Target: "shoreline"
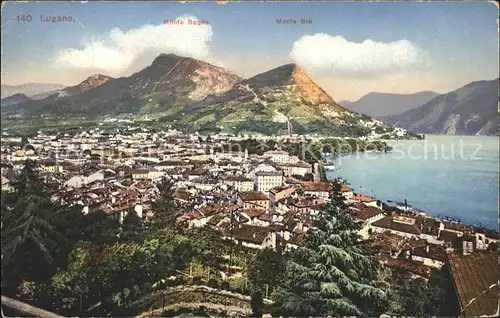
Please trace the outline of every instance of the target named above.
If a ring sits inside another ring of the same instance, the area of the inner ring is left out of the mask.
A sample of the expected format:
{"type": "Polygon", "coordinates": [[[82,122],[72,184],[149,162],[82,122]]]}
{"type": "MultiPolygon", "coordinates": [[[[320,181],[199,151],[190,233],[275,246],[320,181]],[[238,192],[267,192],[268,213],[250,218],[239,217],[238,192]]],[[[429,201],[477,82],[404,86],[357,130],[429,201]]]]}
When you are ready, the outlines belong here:
{"type": "MultiPolygon", "coordinates": [[[[402,215],[406,215],[411,214],[417,216],[419,215],[428,218],[444,223],[445,222],[452,223],[469,227],[475,230],[482,230],[491,231],[496,233],[500,233],[500,228],[493,228],[486,226],[480,226],[475,224],[471,224],[467,222],[461,222],[461,220],[455,217],[449,216],[434,215],[430,212],[427,212],[423,210],[416,208],[409,204],[407,205],[412,208],[406,211],[397,207],[397,206],[387,204],[388,201],[395,202],[400,202],[395,200],[387,200],[383,201],[374,196],[369,196],[381,203],[383,207],[390,207],[391,212],[397,213],[402,215]]],[[[366,196],[365,194],[357,191],[353,191],[358,195],[366,196]]],[[[328,183],[332,181],[331,179],[327,179],[328,183]]],[[[385,209],[382,210],[385,212],[390,212],[385,209]]],[[[347,179],[343,181],[348,181],[347,179]]]]}
{"type": "MultiPolygon", "coordinates": [[[[334,171],[325,171],[329,180],[338,177],[349,180],[357,190],[364,191],[369,195],[371,189],[383,203],[387,204],[387,200],[402,201],[406,198],[413,198],[411,204],[415,209],[424,211],[427,216],[444,221],[449,217],[460,221],[460,224],[497,231],[499,231],[498,217],[499,213],[498,200],[498,151],[497,136],[466,136],[444,135],[428,135],[428,138],[419,142],[411,142],[403,141],[404,148],[396,146],[394,150],[386,153],[341,153],[328,156],[328,163],[335,166],[334,171]],[[379,156],[382,154],[390,154],[390,156],[379,156]],[[385,180],[381,185],[380,180],[385,180]]],[[[388,144],[394,147],[394,142],[388,144]]]]}

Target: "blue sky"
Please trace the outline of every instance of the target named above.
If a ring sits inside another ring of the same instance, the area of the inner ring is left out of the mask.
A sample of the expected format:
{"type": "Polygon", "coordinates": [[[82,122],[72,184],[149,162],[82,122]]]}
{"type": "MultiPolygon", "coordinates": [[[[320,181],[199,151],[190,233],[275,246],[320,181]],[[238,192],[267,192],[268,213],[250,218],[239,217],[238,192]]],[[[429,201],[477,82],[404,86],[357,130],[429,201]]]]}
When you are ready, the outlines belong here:
{"type": "Polygon", "coordinates": [[[155,54],[167,50],[205,60],[225,67],[243,76],[251,76],[286,62],[297,62],[336,99],[355,99],[371,91],[377,91],[409,93],[425,89],[443,92],[460,87],[472,81],[498,77],[498,9],[491,3],[484,2],[390,3],[363,2],[269,3],[230,3],[221,6],[214,2],[196,3],[159,2],[91,2],[84,4],[77,2],[8,3],[2,10],[2,83],[19,84],[26,82],[56,82],[67,85],[75,84],[97,71],[116,76],[128,75],[150,64],[155,54]],[[168,30],[165,37],[159,28],[164,19],[175,19],[186,15],[209,21],[209,26],[188,26],[168,30]],[[78,22],[49,23],[40,21],[42,16],[70,16],[78,22]],[[298,20],[296,25],[282,25],[275,23],[278,18],[298,20]],[[33,16],[30,23],[16,21],[17,14],[33,16]],[[112,28],[119,28],[123,34],[117,39],[109,36],[112,28]],[[312,19],[311,25],[300,25],[300,18],[312,19]],[[86,60],[99,62],[97,67],[85,64],[86,60]],[[150,33],[145,25],[157,26],[150,33]],[[79,52],[64,53],[69,48],[79,52]],[[86,45],[93,48],[85,50],[86,45]]]}

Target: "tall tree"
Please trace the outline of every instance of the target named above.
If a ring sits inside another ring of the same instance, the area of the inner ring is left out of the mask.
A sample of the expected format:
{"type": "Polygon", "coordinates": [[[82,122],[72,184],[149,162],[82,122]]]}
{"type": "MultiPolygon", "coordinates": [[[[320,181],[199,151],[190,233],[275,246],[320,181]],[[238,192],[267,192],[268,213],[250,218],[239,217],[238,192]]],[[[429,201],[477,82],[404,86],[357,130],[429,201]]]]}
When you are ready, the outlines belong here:
{"type": "Polygon", "coordinates": [[[58,189],[55,185],[47,182],[41,177],[32,161],[26,161],[25,165],[13,183],[14,190],[2,203],[2,269],[5,275],[2,275],[2,283],[6,283],[12,287],[22,280],[38,282],[43,282],[49,280],[59,262],[63,261],[69,252],[68,245],[72,243],[65,235],[67,231],[76,231],[76,224],[68,221],[78,214],[70,214],[73,210],[61,205],[53,198],[58,189]]]}
{"type": "Polygon", "coordinates": [[[334,182],[332,192],[330,196],[331,200],[314,220],[312,229],[308,230],[306,244],[292,251],[287,262],[284,282],[276,292],[276,304],[280,307],[282,314],[294,316],[342,316],[346,315],[367,316],[378,316],[385,310],[386,304],[385,294],[378,286],[378,274],[379,264],[366,243],[362,241],[357,233],[359,226],[354,222],[341,198],[339,182],[334,182]]]}
{"type": "Polygon", "coordinates": [[[134,211],[127,213],[123,220],[122,227],[123,238],[126,239],[135,240],[141,238],[142,238],[142,221],[141,219],[135,211],[134,211]]]}
{"type": "Polygon", "coordinates": [[[21,141],[22,147],[24,147],[29,144],[29,140],[28,140],[27,136],[22,136],[21,141]]]}
{"type": "Polygon", "coordinates": [[[153,205],[153,215],[151,220],[151,224],[154,229],[175,228],[176,222],[177,212],[178,212],[176,203],[173,196],[174,192],[173,185],[172,181],[165,177],[158,183],[157,188],[159,192],[158,196],[153,205]]]}
{"type": "Polygon", "coordinates": [[[186,233],[191,243],[195,260],[204,265],[214,268],[220,266],[222,256],[227,252],[227,248],[222,239],[219,232],[209,227],[203,227],[199,228],[191,228],[186,233]]]}
{"type": "Polygon", "coordinates": [[[251,297],[251,303],[252,313],[251,317],[262,317],[264,306],[262,292],[258,290],[253,293],[251,297]]]}
{"type": "Polygon", "coordinates": [[[449,316],[447,317],[457,316],[460,314],[457,309],[461,307],[458,305],[454,290],[453,283],[451,279],[447,265],[438,270],[434,270],[431,275],[431,276],[426,285],[426,294],[424,298],[426,300],[425,311],[424,315],[435,316],[449,316]]]}
{"type": "Polygon", "coordinates": [[[83,220],[81,224],[81,228],[82,236],[85,240],[93,242],[103,243],[107,243],[116,242],[119,233],[120,225],[117,219],[109,216],[103,211],[97,211],[84,215],[83,220]]]}
{"type": "Polygon", "coordinates": [[[266,249],[260,250],[249,263],[247,269],[247,273],[249,280],[252,289],[264,291],[267,284],[269,295],[273,292],[274,287],[278,285],[282,280],[285,269],[285,259],[281,253],[267,247],[266,249]]]}
{"type": "Polygon", "coordinates": [[[21,197],[25,197],[30,195],[45,196],[52,196],[57,190],[57,186],[53,183],[45,182],[37,169],[36,164],[33,160],[26,160],[23,167],[16,177],[11,183],[15,191],[13,192],[12,196],[16,199],[21,197]]]}

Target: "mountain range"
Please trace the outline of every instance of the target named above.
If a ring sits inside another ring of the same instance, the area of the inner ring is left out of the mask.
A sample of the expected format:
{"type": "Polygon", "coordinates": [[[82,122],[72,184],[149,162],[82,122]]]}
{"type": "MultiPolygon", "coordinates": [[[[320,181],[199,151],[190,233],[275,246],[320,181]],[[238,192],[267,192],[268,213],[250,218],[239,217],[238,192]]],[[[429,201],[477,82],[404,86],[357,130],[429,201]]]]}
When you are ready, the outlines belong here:
{"type": "Polygon", "coordinates": [[[33,116],[46,115],[54,117],[71,115],[91,118],[98,118],[104,116],[137,115],[166,112],[172,105],[180,105],[201,99],[209,94],[222,92],[231,88],[233,84],[241,80],[238,76],[207,63],[189,58],[184,58],[171,54],[162,54],[156,58],[150,66],[128,77],[113,78],[99,74],[93,75],[78,85],[61,90],[44,99],[20,104],[15,106],[15,112],[24,116],[33,116]]]}
{"type": "Polygon", "coordinates": [[[65,86],[59,84],[45,83],[26,83],[28,84],[16,85],[7,85],[1,84],[1,99],[16,94],[23,94],[33,99],[40,99],[46,97],[48,92],[53,92],[65,88],[65,86]]]}
{"type": "Polygon", "coordinates": [[[438,93],[430,91],[423,91],[412,94],[397,94],[373,92],[365,95],[355,102],[343,101],[339,103],[355,112],[365,114],[372,117],[377,118],[399,114],[422,105],[439,95],[438,93]]]}
{"type": "Polygon", "coordinates": [[[380,126],[379,130],[390,132],[391,128],[384,123],[375,122],[366,116],[354,113],[339,105],[300,68],[294,64],[284,65],[260,74],[248,79],[244,79],[231,72],[203,61],[171,54],[161,54],[146,68],[127,77],[113,78],[98,74],[87,79],[79,85],[64,88],[41,100],[29,100],[18,104],[2,107],[2,117],[29,118],[43,118],[57,120],[72,118],[88,119],[127,118],[155,119],[158,123],[187,131],[226,132],[256,132],[266,134],[287,133],[290,129],[295,133],[309,133],[313,132],[344,136],[357,136],[369,134],[371,127],[380,126]]]}
{"type": "Polygon", "coordinates": [[[493,127],[498,125],[497,105],[498,82],[481,85],[472,85],[464,91],[458,91],[438,96],[433,92],[423,92],[407,95],[371,93],[352,103],[343,100],[344,106],[338,103],[311,79],[302,68],[295,64],[283,65],[245,80],[231,72],[203,61],[171,54],[160,54],[148,67],[127,77],[114,78],[100,74],[93,75],[77,85],[47,92],[48,96],[38,99],[28,96],[12,96],[2,100],[2,118],[34,120],[50,120],[57,122],[67,120],[97,120],[120,118],[154,121],[163,127],[168,126],[185,131],[246,133],[255,132],[266,134],[297,133],[316,133],[341,136],[361,136],[369,134],[374,130],[380,133],[389,133],[394,130],[388,125],[394,125],[422,133],[435,133],[494,134],[493,127]],[[380,118],[385,122],[373,120],[369,116],[380,118]]]}
{"type": "Polygon", "coordinates": [[[499,123],[499,79],[488,81],[476,81],[451,92],[437,96],[421,106],[396,115],[380,118],[387,123],[404,128],[418,133],[437,134],[478,135],[498,135],[499,123]]]}

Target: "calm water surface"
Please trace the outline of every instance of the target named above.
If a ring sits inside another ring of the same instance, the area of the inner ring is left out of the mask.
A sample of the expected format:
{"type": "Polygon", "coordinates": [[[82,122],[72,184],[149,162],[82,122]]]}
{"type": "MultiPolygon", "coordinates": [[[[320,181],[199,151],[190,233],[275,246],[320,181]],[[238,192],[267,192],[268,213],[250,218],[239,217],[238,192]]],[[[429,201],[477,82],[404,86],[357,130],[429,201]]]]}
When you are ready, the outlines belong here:
{"type": "Polygon", "coordinates": [[[435,136],[426,136],[427,140],[388,141],[394,149],[391,153],[383,154],[370,153],[345,155],[336,159],[335,165],[340,170],[327,172],[328,178],[340,177],[347,179],[353,188],[363,194],[370,195],[382,200],[402,201],[406,198],[409,204],[434,216],[450,216],[464,223],[486,226],[494,229],[498,228],[499,178],[499,137],[453,136],[435,136]]]}

